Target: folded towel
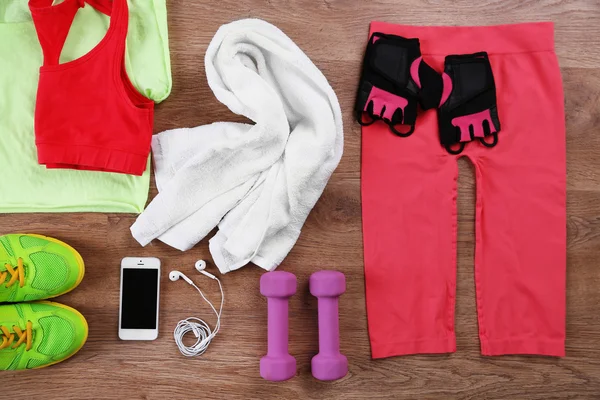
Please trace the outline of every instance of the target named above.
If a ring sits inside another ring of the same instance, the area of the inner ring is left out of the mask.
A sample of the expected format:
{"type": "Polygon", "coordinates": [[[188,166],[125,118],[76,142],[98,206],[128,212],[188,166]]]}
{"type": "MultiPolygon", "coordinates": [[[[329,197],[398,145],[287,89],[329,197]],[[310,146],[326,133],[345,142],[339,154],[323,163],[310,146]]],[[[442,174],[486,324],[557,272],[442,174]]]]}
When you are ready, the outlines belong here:
{"type": "Polygon", "coordinates": [[[209,45],[205,58],[207,81],[217,99],[235,113],[246,116],[256,124],[220,122],[198,127],[170,130],[155,136],[152,144],[158,195],[130,228],[134,237],[143,247],[155,238],[181,250],[190,249],[218,225],[220,231],[210,240],[209,247],[216,265],[222,273],[238,269],[251,262],[269,271],[275,269],[291,250],[309,213],[322,193],[343,152],[343,128],[340,108],[336,95],[323,75],[303,52],[278,28],[262,20],[244,19],[220,27],[209,45]]]}

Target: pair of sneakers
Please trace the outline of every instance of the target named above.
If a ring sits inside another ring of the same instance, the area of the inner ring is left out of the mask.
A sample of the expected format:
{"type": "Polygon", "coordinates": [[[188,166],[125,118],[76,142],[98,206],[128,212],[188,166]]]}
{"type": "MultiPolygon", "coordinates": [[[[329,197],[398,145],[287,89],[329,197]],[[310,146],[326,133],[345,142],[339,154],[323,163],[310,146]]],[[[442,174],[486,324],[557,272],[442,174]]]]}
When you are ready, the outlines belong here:
{"type": "Polygon", "coordinates": [[[54,302],[40,301],[67,293],[79,285],[84,275],[84,263],[80,254],[70,246],[56,239],[39,235],[25,234],[8,234],[0,237],[0,370],[17,370],[41,368],[60,362],[74,355],[85,343],[88,333],[88,326],[84,317],[75,309],[54,302]]]}

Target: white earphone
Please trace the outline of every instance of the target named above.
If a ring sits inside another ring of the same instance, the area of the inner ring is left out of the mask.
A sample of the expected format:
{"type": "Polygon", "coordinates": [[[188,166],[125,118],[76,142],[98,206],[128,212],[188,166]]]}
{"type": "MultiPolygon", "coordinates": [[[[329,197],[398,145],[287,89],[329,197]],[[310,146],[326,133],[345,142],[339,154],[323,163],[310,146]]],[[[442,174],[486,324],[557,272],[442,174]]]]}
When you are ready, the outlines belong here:
{"type": "Polygon", "coordinates": [[[181,353],[185,356],[189,357],[203,354],[207,349],[209,345],[220,329],[220,321],[224,300],[224,292],[220,280],[215,276],[205,271],[206,263],[204,260],[198,260],[195,264],[196,270],[202,274],[218,282],[221,294],[221,303],[218,313],[213,305],[205,296],[201,290],[184,274],[175,270],[170,272],[169,277],[170,281],[176,281],[180,278],[182,278],[199,292],[202,297],[210,306],[217,317],[217,323],[213,332],[210,327],[203,319],[192,317],[180,321],[177,325],[174,331],[174,339],[181,353]],[[189,332],[193,332],[197,339],[193,345],[187,347],[183,342],[183,337],[189,332]]]}
{"type": "MultiPolygon", "coordinates": [[[[199,260],[195,263],[195,267],[198,272],[206,276],[211,279],[218,280],[215,276],[205,271],[207,265],[204,260],[199,260]]],[[[193,285],[193,282],[184,274],[178,271],[174,270],[170,272],[169,277],[171,281],[176,281],[180,278],[183,278],[188,284],[193,285]]]]}
{"type": "Polygon", "coordinates": [[[195,267],[197,271],[206,276],[214,280],[217,280],[217,278],[213,275],[205,271],[207,265],[205,261],[203,260],[199,260],[195,263],[195,267]]]}
{"type": "Polygon", "coordinates": [[[171,281],[176,281],[181,278],[183,278],[188,284],[193,285],[193,282],[184,274],[178,271],[174,271],[176,270],[170,272],[169,277],[171,281]]]}

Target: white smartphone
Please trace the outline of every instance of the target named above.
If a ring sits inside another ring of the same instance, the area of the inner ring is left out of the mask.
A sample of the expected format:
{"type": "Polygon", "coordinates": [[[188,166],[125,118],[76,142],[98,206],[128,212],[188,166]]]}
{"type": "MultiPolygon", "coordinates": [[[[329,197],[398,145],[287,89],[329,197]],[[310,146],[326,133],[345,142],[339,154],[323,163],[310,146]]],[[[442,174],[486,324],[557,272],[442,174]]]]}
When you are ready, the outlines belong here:
{"type": "Polygon", "coordinates": [[[160,262],[158,258],[127,257],[122,259],[121,266],[121,277],[119,323],[119,338],[123,340],[155,340],[158,336],[159,308],[160,276],[160,262]]]}

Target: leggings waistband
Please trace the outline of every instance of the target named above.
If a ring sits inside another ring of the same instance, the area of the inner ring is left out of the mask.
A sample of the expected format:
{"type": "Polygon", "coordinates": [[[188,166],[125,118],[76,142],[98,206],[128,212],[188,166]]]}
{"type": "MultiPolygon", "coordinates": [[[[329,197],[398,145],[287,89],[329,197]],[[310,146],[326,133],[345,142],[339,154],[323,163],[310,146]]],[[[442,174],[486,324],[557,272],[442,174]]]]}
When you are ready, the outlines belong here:
{"type": "Polygon", "coordinates": [[[420,38],[422,54],[427,55],[465,54],[486,51],[489,55],[497,54],[554,51],[554,24],[550,22],[527,23],[491,26],[420,26],[398,25],[384,22],[372,21],[370,27],[370,32],[381,32],[398,35],[409,38],[420,38]]]}

